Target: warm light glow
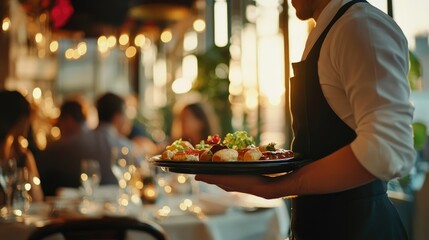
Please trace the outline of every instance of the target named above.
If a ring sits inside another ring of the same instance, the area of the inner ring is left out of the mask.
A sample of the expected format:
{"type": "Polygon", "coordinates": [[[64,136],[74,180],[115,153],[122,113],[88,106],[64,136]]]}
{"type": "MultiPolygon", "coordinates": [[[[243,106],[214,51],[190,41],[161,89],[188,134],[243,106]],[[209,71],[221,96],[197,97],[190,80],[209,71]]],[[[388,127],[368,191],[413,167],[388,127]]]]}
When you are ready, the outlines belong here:
{"type": "Polygon", "coordinates": [[[272,35],[276,34],[279,30],[279,0],[257,0],[257,4],[259,7],[264,9],[262,14],[258,14],[257,20],[256,21],[257,31],[259,35],[272,35]]]}
{"type": "Polygon", "coordinates": [[[35,100],[37,100],[41,98],[42,94],[42,92],[40,88],[38,87],[37,87],[33,89],[32,95],[35,100]]]}
{"type": "Polygon", "coordinates": [[[250,109],[256,109],[258,105],[259,102],[258,99],[259,96],[257,90],[255,89],[250,89],[246,91],[245,102],[247,108],[250,109]]]}
{"type": "Polygon", "coordinates": [[[204,20],[202,19],[196,19],[193,23],[193,27],[195,31],[200,32],[204,31],[206,27],[206,24],[204,20]]]}
{"type": "Polygon", "coordinates": [[[13,209],[13,212],[16,216],[20,217],[24,214],[23,213],[21,210],[17,209],[13,209]]]}
{"type": "Polygon", "coordinates": [[[80,42],[77,47],[77,51],[80,56],[82,56],[86,54],[87,50],[87,44],[84,42],[80,42]]]}
{"type": "Polygon", "coordinates": [[[214,39],[215,45],[219,47],[223,47],[227,45],[228,43],[228,9],[227,2],[224,0],[216,0],[214,4],[214,39]]]}
{"type": "Polygon", "coordinates": [[[143,196],[147,199],[155,199],[156,197],[156,193],[155,189],[153,185],[148,185],[150,186],[145,187],[143,191],[143,196]]]}
{"type": "Polygon", "coordinates": [[[58,129],[60,128],[55,126],[51,128],[50,132],[52,137],[56,139],[58,139],[60,137],[61,133],[60,129],[58,129]]]}
{"type": "MultiPolygon", "coordinates": [[[[255,50],[257,47],[257,37],[255,27],[251,25],[247,25],[243,30],[242,34],[241,59],[241,70],[243,86],[246,89],[252,88],[256,89],[258,84],[257,75],[258,77],[257,54],[255,50]]],[[[272,63],[271,59],[265,61],[272,63]]]]}
{"type": "Polygon", "coordinates": [[[2,30],[6,32],[7,31],[10,29],[11,23],[10,19],[7,17],[3,19],[2,24],[2,30]]]}
{"type": "Polygon", "coordinates": [[[136,181],[135,186],[136,188],[140,190],[143,189],[144,185],[142,181],[138,180],[140,181],[136,181]]]}
{"type": "Polygon", "coordinates": [[[119,187],[123,189],[127,187],[127,184],[125,180],[123,179],[122,179],[118,181],[119,187]]]}
{"type": "Polygon", "coordinates": [[[161,58],[159,59],[158,59],[154,65],[153,74],[154,81],[154,85],[158,87],[163,87],[166,85],[167,81],[167,64],[165,60],[166,59],[161,58]]]}
{"type": "Polygon", "coordinates": [[[81,54],[80,56],[78,49],[73,49],[73,57],[72,58],[76,60],[80,58],[81,54]]]}
{"type": "Polygon", "coordinates": [[[146,39],[144,35],[143,34],[139,34],[135,37],[134,42],[134,44],[139,47],[143,47],[145,43],[146,39]]]}
{"type": "Polygon", "coordinates": [[[107,44],[107,37],[103,35],[101,36],[97,39],[97,43],[100,47],[100,45],[104,45],[107,44]]]}
{"type": "Polygon", "coordinates": [[[188,79],[193,82],[197,77],[198,73],[198,60],[196,56],[194,55],[188,55],[184,57],[182,63],[182,67],[183,77],[188,79]]]}
{"type": "Polygon", "coordinates": [[[261,94],[268,99],[270,104],[275,105],[279,105],[285,92],[284,81],[284,69],[283,64],[277,65],[273,65],[272,62],[282,62],[284,58],[283,53],[283,38],[280,33],[276,35],[268,36],[259,39],[258,44],[258,61],[259,69],[258,74],[260,85],[259,83],[261,94]],[[266,61],[266,59],[270,59],[270,61],[266,61]]]}
{"type": "Polygon", "coordinates": [[[124,155],[128,155],[129,153],[129,148],[124,146],[124,147],[121,148],[121,153],[124,155]]]}
{"type": "Polygon", "coordinates": [[[241,55],[241,50],[239,45],[235,44],[231,44],[230,49],[229,47],[229,51],[231,55],[231,59],[236,59],[236,60],[240,59],[241,55]]]}
{"type": "Polygon", "coordinates": [[[29,144],[28,140],[24,137],[23,136],[19,136],[18,139],[19,143],[21,146],[21,147],[25,149],[28,148],[29,144]]]}
{"type": "Polygon", "coordinates": [[[41,43],[43,41],[43,37],[42,33],[38,33],[35,35],[35,39],[36,43],[41,43]]]}
{"type": "Polygon", "coordinates": [[[161,34],[160,38],[163,43],[167,43],[171,41],[172,39],[172,33],[171,31],[167,29],[168,30],[164,30],[161,34]]]}
{"type": "Polygon", "coordinates": [[[80,176],[81,180],[84,181],[84,182],[88,180],[88,175],[86,173],[82,173],[80,176]]]}
{"type": "Polygon", "coordinates": [[[97,43],[98,49],[101,53],[106,53],[108,51],[109,45],[108,47],[107,37],[105,36],[101,36],[97,39],[97,43]]]}
{"type": "Polygon", "coordinates": [[[178,183],[182,184],[186,182],[187,180],[185,176],[183,175],[178,175],[177,178],[178,183]]]}
{"type": "Polygon", "coordinates": [[[128,206],[129,205],[129,201],[127,199],[123,198],[118,201],[120,201],[120,205],[123,206],[128,206]]]}
{"type": "Polygon", "coordinates": [[[131,202],[135,204],[137,204],[141,203],[141,199],[140,196],[139,196],[135,194],[134,193],[131,197],[131,202]]]}
{"type": "Polygon", "coordinates": [[[238,50],[234,53],[238,55],[235,59],[232,56],[234,55],[232,52],[234,52],[232,49],[236,49],[239,48],[238,46],[234,47],[232,47],[236,45],[231,45],[231,46],[230,50],[231,54],[231,58],[228,72],[229,76],[228,77],[230,81],[229,89],[229,93],[232,95],[236,95],[237,96],[241,95],[243,91],[241,62],[240,60],[241,50],[238,50]],[[238,60],[233,60],[236,59],[238,60]]]}
{"type": "Polygon", "coordinates": [[[170,214],[171,210],[170,207],[166,206],[163,206],[162,208],[157,211],[157,214],[162,217],[166,217],[170,214]]]}
{"type": "Polygon", "coordinates": [[[223,63],[221,63],[217,65],[215,69],[215,73],[216,77],[217,77],[221,79],[225,79],[229,76],[228,75],[229,70],[227,65],[223,63]]]}
{"type": "Polygon", "coordinates": [[[107,40],[107,44],[109,48],[113,48],[116,44],[117,41],[115,36],[112,35],[108,37],[107,40]]]}
{"type": "Polygon", "coordinates": [[[137,52],[137,50],[134,46],[130,46],[126,49],[125,54],[127,58],[131,58],[135,56],[137,52]]]}
{"type": "Polygon", "coordinates": [[[41,180],[37,177],[33,177],[33,183],[36,185],[40,185],[41,184],[41,180]]]}
{"type": "Polygon", "coordinates": [[[180,210],[185,211],[187,210],[187,208],[186,204],[184,204],[183,202],[179,204],[179,206],[180,210]]]}
{"type": "Polygon", "coordinates": [[[127,164],[127,163],[126,159],[122,158],[118,160],[118,164],[121,168],[125,168],[127,164]]]}
{"type": "Polygon", "coordinates": [[[65,58],[68,59],[72,59],[74,55],[74,50],[70,48],[66,50],[65,53],[65,58]]]}
{"type": "Polygon", "coordinates": [[[127,45],[129,42],[129,35],[127,34],[121,34],[119,38],[119,44],[123,46],[127,45]]]}
{"type": "Polygon", "coordinates": [[[46,132],[45,134],[44,130],[40,129],[41,130],[37,131],[36,136],[36,142],[40,150],[44,150],[46,147],[47,143],[46,132]]]}
{"type": "Polygon", "coordinates": [[[131,174],[129,172],[125,172],[123,176],[126,181],[130,181],[131,179],[131,174]]]}
{"type": "Polygon", "coordinates": [[[26,191],[30,191],[32,187],[30,183],[25,183],[24,188],[26,191]]]}
{"type": "Polygon", "coordinates": [[[182,78],[178,78],[173,82],[171,87],[174,93],[179,94],[183,94],[189,92],[192,88],[192,82],[187,80],[188,79],[182,78]]]}
{"type": "Polygon", "coordinates": [[[168,185],[164,187],[164,191],[167,193],[171,193],[172,191],[172,187],[168,185]]]}
{"type": "Polygon", "coordinates": [[[59,45],[58,41],[52,41],[50,44],[49,48],[52,53],[53,51],[53,53],[58,51],[59,45]]]}
{"type": "Polygon", "coordinates": [[[196,49],[198,45],[198,36],[196,32],[194,31],[190,31],[192,32],[187,32],[184,37],[183,46],[185,51],[192,51],[196,49]]]}
{"type": "Polygon", "coordinates": [[[163,178],[159,178],[158,181],[157,180],[159,186],[164,187],[166,184],[166,180],[163,178]]]}

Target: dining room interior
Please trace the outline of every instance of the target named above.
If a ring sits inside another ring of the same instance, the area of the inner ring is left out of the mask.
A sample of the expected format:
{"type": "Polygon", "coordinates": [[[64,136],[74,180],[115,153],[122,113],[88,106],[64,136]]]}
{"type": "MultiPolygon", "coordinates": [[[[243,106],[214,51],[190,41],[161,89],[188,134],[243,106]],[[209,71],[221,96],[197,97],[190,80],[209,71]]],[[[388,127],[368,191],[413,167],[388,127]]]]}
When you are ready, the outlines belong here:
{"type": "MultiPolygon", "coordinates": [[[[194,173],[185,167],[169,170],[170,163],[150,164],[155,159],[163,158],[166,150],[177,148],[185,141],[197,148],[232,135],[251,139],[255,146],[265,146],[274,143],[277,149],[289,150],[293,139],[290,99],[290,77],[295,75],[291,64],[300,61],[307,37],[316,24],[313,20],[303,21],[297,18],[290,0],[1,0],[0,8],[0,91],[18,91],[26,98],[32,109],[27,136],[18,136],[19,145],[31,152],[36,165],[47,158],[50,147],[67,139],[65,132],[75,126],[84,134],[101,126],[101,98],[109,93],[122,99],[125,121],[118,124],[117,133],[138,150],[133,155],[126,144],[109,152],[112,176],[116,184],[104,183],[103,167],[89,158],[94,152],[83,155],[86,150],[76,149],[60,150],[70,158],[80,156],[76,169],[56,158],[51,162],[54,166],[41,168],[35,173],[29,169],[14,175],[15,181],[8,180],[2,162],[0,182],[2,189],[9,189],[9,181],[15,190],[5,190],[0,199],[1,206],[0,235],[13,239],[28,239],[31,234],[49,224],[91,218],[128,217],[160,227],[169,240],[288,239],[291,225],[290,198],[268,199],[238,192],[228,192],[218,187],[194,180],[194,173]],[[60,171],[77,171],[74,183],[45,190],[44,181],[57,181],[47,169],[65,168],[60,171]],[[77,109],[71,111],[69,120],[62,104],[75,100],[77,109]],[[191,114],[203,114],[206,126],[201,127],[191,114]],[[38,185],[45,193],[40,201],[33,192],[38,185]],[[81,115],[81,122],[70,124],[76,113],[81,115]]],[[[429,23],[426,19],[429,5],[425,0],[367,0],[372,4],[392,17],[402,29],[409,43],[410,67],[408,78],[414,110],[413,129],[416,158],[414,166],[409,175],[389,181],[387,193],[397,209],[411,240],[427,239],[429,233],[425,226],[429,220],[429,107],[429,23]]],[[[214,164],[206,166],[205,171],[220,171],[214,164]]],[[[125,239],[141,239],[137,232],[125,239]]],[[[76,146],[91,145],[80,139],[76,146]]],[[[109,123],[116,124],[119,118],[113,118],[109,123]]],[[[87,141],[96,135],[84,135],[87,141]]],[[[277,174],[276,169],[268,174],[277,174]]]]}

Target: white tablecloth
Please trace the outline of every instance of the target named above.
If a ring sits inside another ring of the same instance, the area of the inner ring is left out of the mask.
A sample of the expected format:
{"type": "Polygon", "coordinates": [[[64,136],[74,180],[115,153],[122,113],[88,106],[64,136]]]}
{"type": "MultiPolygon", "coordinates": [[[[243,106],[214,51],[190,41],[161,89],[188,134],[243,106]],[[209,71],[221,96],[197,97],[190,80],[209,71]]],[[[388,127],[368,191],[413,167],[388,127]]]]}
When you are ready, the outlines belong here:
{"type": "MultiPolygon", "coordinates": [[[[264,206],[252,209],[247,206],[243,207],[243,202],[239,204],[225,208],[226,212],[214,214],[212,210],[207,212],[211,214],[198,215],[187,212],[180,213],[164,218],[154,218],[154,212],[162,206],[156,205],[145,205],[133,210],[133,215],[142,221],[149,220],[156,222],[164,228],[170,240],[277,240],[284,240],[287,236],[289,228],[289,215],[283,200],[279,199],[269,202],[268,206],[264,206]]],[[[42,225],[50,220],[47,216],[39,218],[37,215],[32,215],[27,218],[27,224],[21,223],[6,223],[0,224],[0,239],[4,239],[25,240],[36,227],[36,225],[42,225]]],[[[224,204],[234,204],[236,198],[225,199],[225,195],[212,196],[213,202],[221,202],[224,204]]],[[[129,235],[131,239],[140,239],[139,235],[134,233],[129,235]]],[[[201,206],[204,213],[204,208],[210,208],[207,202],[201,206]]],[[[69,212],[69,216],[73,217],[82,216],[77,213],[74,215],[69,212]]],[[[251,202],[246,204],[253,204],[251,202]]]]}

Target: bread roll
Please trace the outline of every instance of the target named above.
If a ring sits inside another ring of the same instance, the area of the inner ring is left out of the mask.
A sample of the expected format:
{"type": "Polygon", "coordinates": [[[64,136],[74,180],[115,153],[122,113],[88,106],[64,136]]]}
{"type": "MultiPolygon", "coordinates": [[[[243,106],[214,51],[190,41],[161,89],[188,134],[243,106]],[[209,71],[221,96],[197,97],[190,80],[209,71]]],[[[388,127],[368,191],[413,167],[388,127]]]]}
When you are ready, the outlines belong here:
{"type": "Polygon", "coordinates": [[[262,156],[262,152],[257,148],[252,148],[245,152],[243,156],[243,161],[258,161],[262,156]]]}
{"type": "Polygon", "coordinates": [[[237,161],[238,156],[238,152],[236,150],[232,149],[222,149],[213,154],[212,159],[213,162],[228,162],[237,161]]]}

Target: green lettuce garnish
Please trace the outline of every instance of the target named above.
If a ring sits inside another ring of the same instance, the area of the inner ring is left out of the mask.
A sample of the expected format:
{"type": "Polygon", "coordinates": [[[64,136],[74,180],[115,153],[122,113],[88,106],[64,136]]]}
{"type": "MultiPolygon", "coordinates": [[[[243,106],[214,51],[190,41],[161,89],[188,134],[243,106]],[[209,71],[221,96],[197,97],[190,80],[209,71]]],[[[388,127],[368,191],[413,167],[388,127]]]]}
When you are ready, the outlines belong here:
{"type": "Polygon", "coordinates": [[[233,133],[228,133],[224,139],[223,144],[229,148],[232,149],[241,149],[246,148],[250,146],[254,146],[256,144],[255,143],[252,137],[247,135],[247,131],[237,131],[233,133]]]}

